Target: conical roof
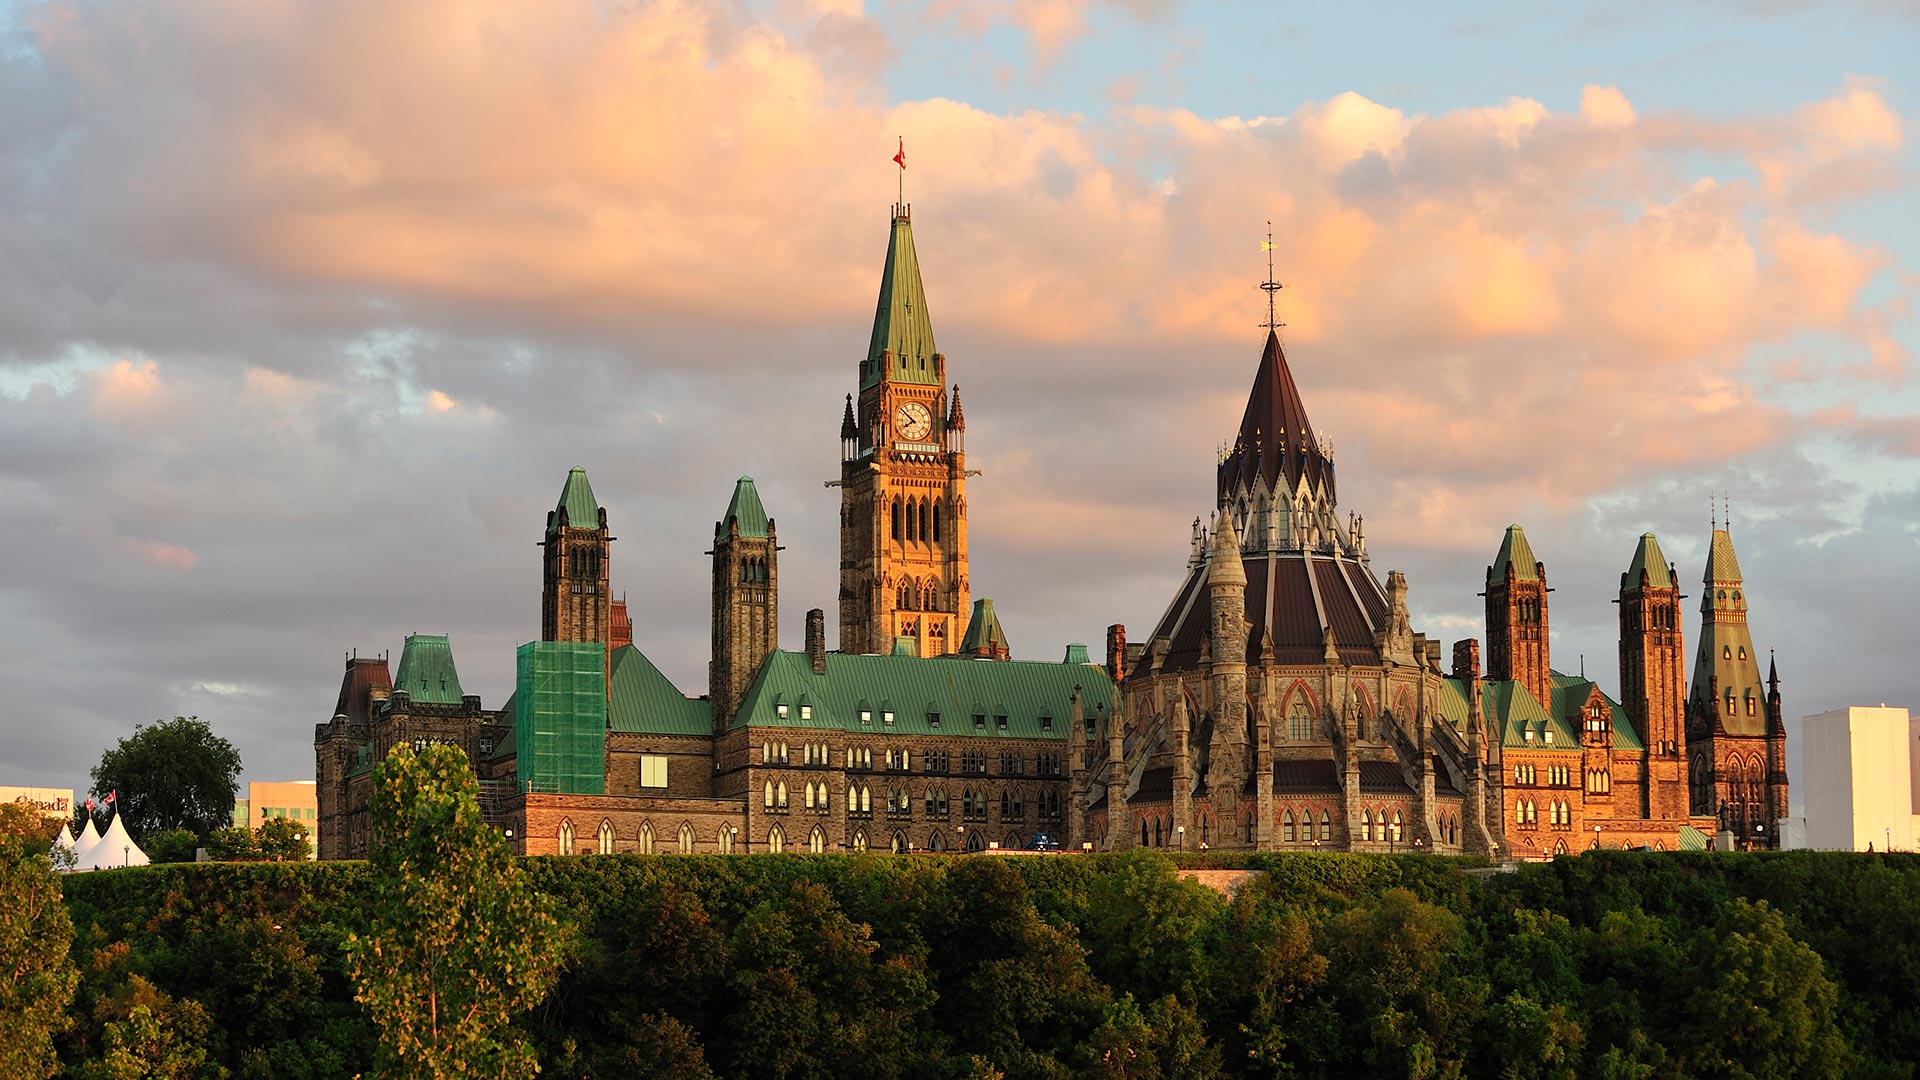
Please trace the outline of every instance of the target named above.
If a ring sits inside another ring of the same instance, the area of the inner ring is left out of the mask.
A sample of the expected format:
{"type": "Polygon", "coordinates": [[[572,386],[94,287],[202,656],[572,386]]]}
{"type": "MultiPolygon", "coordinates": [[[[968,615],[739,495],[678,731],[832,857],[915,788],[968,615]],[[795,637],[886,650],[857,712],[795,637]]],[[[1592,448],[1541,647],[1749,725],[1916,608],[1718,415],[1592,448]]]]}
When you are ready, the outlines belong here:
{"type": "Polygon", "coordinates": [[[77,857],[84,857],[100,840],[101,836],[89,814],[85,827],[73,845],[77,857]]]}
{"type": "Polygon", "coordinates": [[[1333,500],[1333,465],[1320,448],[1276,332],[1270,331],[1235,443],[1220,470],[1219,494],[1223,499],[1236,488],[1251,487],[1256,478],[1272,489],[1292,492],[1304,478],[1312,489],[1326,482],[1329,499],[1333,500]]]}
{"type": "Polygon", "coordinates": [[[1728,529],[1715,529],[1712,536],[1709,556],[1703,581],[1709,584],[1718,582],[1737,583],[1743,581],[1728,529]]]}
{"type": "Polygon", "coordinates": [[[54,840],[54,849],[75,850],[76,842],[67,823],[63,822],[54,840]]]}
{"type": "Polygon", "coordinates": [[[403,651],[395,672],[393,689],[406,691],[416,703],[459,704],[464,696],[451,650],[450,639],[445,635],[410,634],[405,639],[403,651]]]}
{"type": "Polygon", "coordinates": [[[1533,553],[1522,528],[1516,524],[1508,526],[1494,563],[1488,569],[1487,579],[1490,583],[1504,579],[1507,566],[1513,565],[1516,580],[1538,580],[1538,562],[1533,553]]]}
{"type": "Polygon", "coordinates": [[[126,831],[120,815],[116,812],[107,829],[91,847],[77,854],[76,870],[105,869],[115,867],[148,865],[149,859],[126,831]]]}
{"type": "Polygon", "coordinates": [[[559,514],[564,510],[569,527],[594,529],[599,527],[599,505],[592,491],[585,468],[576,465],[570,471],[554,512],[549,519],[549,528],[557,527],[559,514]]]}
{"type": "Polygon", "coordinates": [[[743,476],[738,479],[725,513],[720,521],[716,523],[716,538],[727,535],[729,521],[737,522],[740,536],[747,537],[764,538],[768,536],[769,520],[751,477],[743,476]]]}
{"type": "Polygon", "coordinates": [[[885,371],[892,381],[936,385],[941,381],[934,358],[937,353],[911,229],[910,216],[903,207],[895,207],[869,348],[863,364],[861,383],[863,388],[878,383],[885,371]]]}
{"type": "Polygon", "coordinates": [[[1642,535],[1637,546],[1632,562],[1622,578],[1622,590],[1640,588],[1640,577],[1643,570],[1647,573],[1648,587],[1669,588],[1675,586],[1668,563],[1658,544],[1656,536],[1650,532],[1642,535]]]}
{"type": "Polygon", "coordinates": [[[974,602],[972,611],[960,647],[960,653],[971,655],[1010,655],[1007,640],[990,598],[978,598],[974,602]]]}

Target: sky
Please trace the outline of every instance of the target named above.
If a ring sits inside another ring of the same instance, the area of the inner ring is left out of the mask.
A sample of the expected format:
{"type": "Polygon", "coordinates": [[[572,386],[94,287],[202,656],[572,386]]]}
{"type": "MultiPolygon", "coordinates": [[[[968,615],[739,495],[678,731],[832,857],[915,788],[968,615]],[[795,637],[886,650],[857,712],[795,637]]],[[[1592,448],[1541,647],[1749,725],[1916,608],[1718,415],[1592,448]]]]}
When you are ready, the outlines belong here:
{"type": "Polygon", "coordinates": [[[394,654],[408,632],[450,633],[465,689],[496,707],[511,689],[513,646],[538,635],[539,536],[571,465],[586,466],[616,534],[612,571],[643,649],[689,694],[705,690],[708,540],[738,475],[752,475],[780,530],[782,644],[798,648],[808,607],[836,608],[838,426],[869,332],[896,182],[904,180],[937,339],[967,403],[973,594],[993,597],[1017,658],[1053,660],[1116,621],[1147,634],[1185,570],[1191,519],[1210,510],[1216,449],[1235,432],[1264,336],[1262,238],[1272,226],[1288,355],[1316,429],[1334,443],[1343,509],[1363,515],[1375,572],[1406,571],[1415,629],[1448,641],[1482,632],[1478,592],[1506,524],[1523,524],[1550,577],[1554,665],[1615,684],[1617,580],[1650,530],[1697,592],[1714,495],[1728,502],[1759,648],[1776,650],[1789,718],[1850,704],[1920,705],[1913,613],[1920,608],[1920,328],[1916,328],[1920,6],[1913,3],[1185,4],[1148,0],[391,3],[356,0],[58,3],[0,0],[0,624],[0,783],[86,788],[88,768],[140,722],[197,714],[241,749],[249,781],[312,777],[312,728],[330,717],[345,655],[394,654]]]}

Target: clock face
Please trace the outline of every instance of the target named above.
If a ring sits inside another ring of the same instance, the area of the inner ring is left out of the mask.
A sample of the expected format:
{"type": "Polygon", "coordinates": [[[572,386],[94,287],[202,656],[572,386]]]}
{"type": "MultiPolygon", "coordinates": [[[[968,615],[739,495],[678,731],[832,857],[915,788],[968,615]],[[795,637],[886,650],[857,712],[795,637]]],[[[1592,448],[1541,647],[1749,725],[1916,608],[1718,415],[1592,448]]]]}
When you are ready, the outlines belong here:
{"type": "Polygon", "coordinates": [[[926,438],[932,429],[931,414],[926,405],[918,402],[908,402],[903,404],[896,410],[895,423],[900,436],[910,441],[918,441],[926,438]]]}

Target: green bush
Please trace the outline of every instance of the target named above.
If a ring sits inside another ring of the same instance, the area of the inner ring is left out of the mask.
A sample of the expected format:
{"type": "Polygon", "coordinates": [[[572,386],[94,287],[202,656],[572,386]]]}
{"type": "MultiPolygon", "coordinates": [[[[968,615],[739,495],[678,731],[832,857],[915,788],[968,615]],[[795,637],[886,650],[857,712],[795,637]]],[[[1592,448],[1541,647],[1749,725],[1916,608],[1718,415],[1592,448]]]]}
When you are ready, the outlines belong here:
{"type": "MultiPolygon", "coordinates": [[[[521,859],[528,880],[583,937],[556,986],[517,1026],[551,1077],[976,1077],[1373,1075],[1527,1077],[1913,1076],[1920,1040],[1920,858],[1899,855],[1594,853],[1499,873],[1472,859],[1334,854],[965,856],[606,856],[521,859]],[[1178,876],[1180,867],[1262,870],[1231,902],[1178,876]]],[[[242,1077],[351,1075],[369,1068],[373,1033],[344,976],[342,940],[364,927],[371,885],[367,863],[160,865],[66,879],[81,988],[60,1051],[69,1068],[102,1059],[135,1029],[130,1001],[148,995],[146,1024],[171,1022],[175,1051],[242,1077]],[[203,1007],[211,1027],[200,1032],[187,1002],[203,1007]]]]}

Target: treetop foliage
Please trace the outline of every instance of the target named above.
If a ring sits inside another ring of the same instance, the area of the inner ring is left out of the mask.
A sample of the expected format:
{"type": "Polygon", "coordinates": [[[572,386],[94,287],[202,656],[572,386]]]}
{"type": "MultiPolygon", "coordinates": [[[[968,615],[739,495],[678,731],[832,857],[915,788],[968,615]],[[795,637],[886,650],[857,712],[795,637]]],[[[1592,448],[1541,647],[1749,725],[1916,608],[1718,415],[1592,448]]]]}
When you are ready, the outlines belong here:
{"type": "MultiPolygon", "coordinates": [[[[457,885],[394,886],[392,866],[429,878],[479,864],[524,886],[580,939],[539,946],[562,970],[535,978],[513,958],[513,981],[476,981],[503,1002],[491,1021],[487,1076],[537,1060],[548,1078],[909,1078],[913,1080],[1272,1077],[1912,1077],[1920,1041],[1920,858],[1902,855],[1599,853],[1487,874],[1472,860],[1332,854],[1240,857],[1266,871],[1230,900],[1186,880],[1168,856],[628,856],[510,859],[449,791],[457,778],[415,762],[420,820],[476,837],[477,852],[387,840],[369,863],[155,866],[69,880],[83,984],[62,1054],[81,1064],[109,1053],[108,1023],[133,1025],[134,975],[162,994],[148,1009],[236,1077],[348,1075],[376,1068],[369,1048],[388,1037],[374,999],[357,1005],[351,964],[378,935],[410,958],[387,972],[409,980],[408,1012],[424,1018],[431,948],[477,970],[496,961],[470,951],[530,939],[528,906],[500,918],[457,885]],[[436,913],[422,929],[393,930],[397,906],[436,913]],[[197,1036],[187,1003],[203,1005],[212,1026],[197,1036]]],[[[444,986],[439,1011],[470,1008],[444,986]]]]}
{"type": "Polygon", "coordinates": [[[95,793],[115,793],[115,806],[129,832],[139,841],[162,829],[185,828],[201,838],[229,824],[237,796],[241,757],[230,741],[214,734],[207,722],[194,717],[176,717],[136,727],[135,732],[106,751],[90,774],[95,793]]]}

